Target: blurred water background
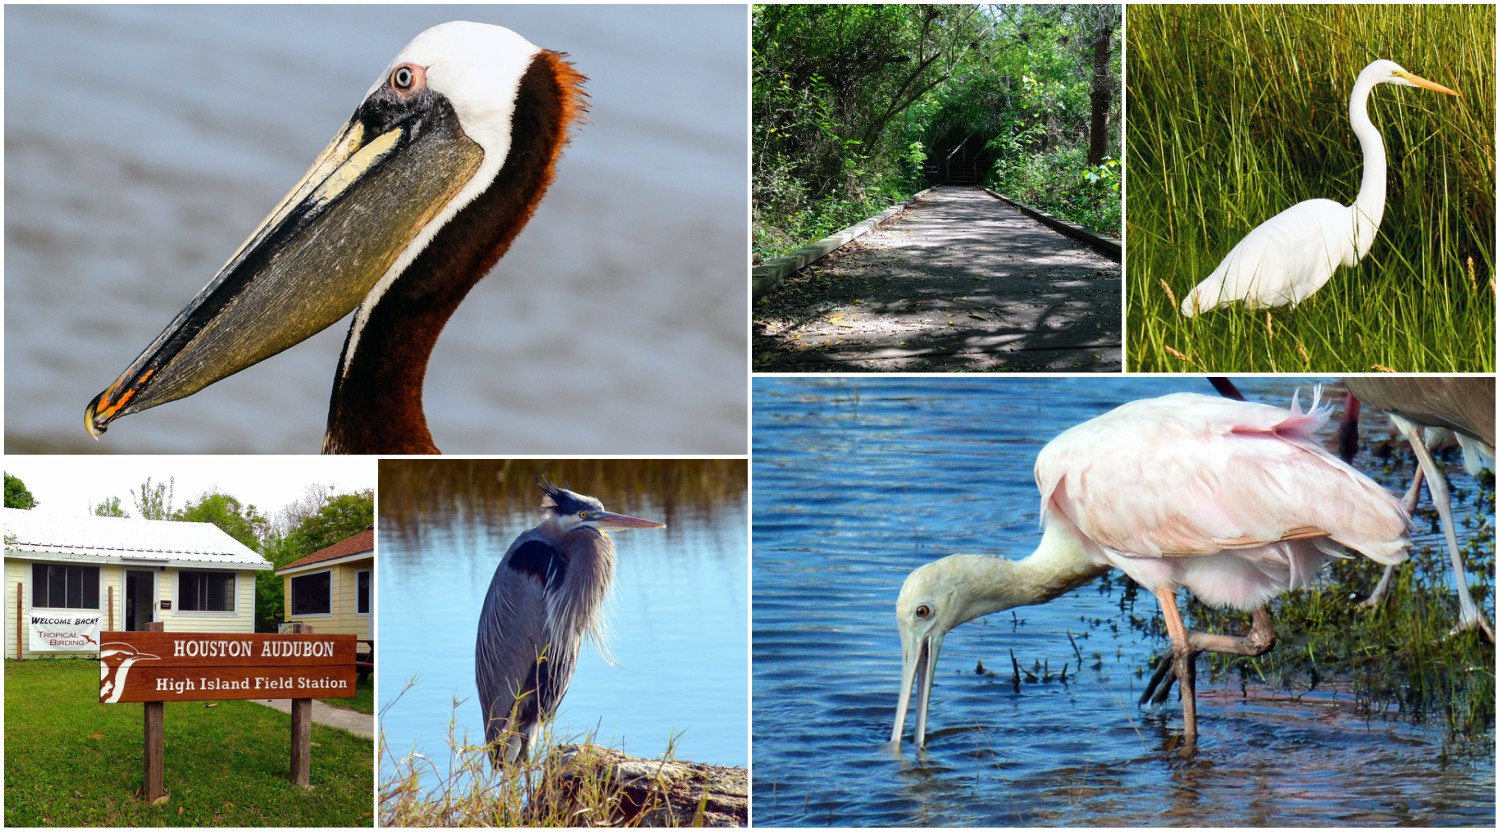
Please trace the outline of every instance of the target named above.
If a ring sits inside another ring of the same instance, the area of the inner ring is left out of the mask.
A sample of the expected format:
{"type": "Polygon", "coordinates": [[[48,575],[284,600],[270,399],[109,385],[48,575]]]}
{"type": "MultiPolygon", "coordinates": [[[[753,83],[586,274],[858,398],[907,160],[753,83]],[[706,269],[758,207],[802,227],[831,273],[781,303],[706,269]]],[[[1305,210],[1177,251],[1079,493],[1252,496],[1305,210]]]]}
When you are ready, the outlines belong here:
{"type": "Polygon", "coordinates": [[[741,6],[357,6],[94,6],[7,6],[5,13],[5,445],[7,453],[317,452],[346,323],[190,397],[122,420],[97,444],[84,431],[82,411],[176,315],[295,183],[401,47],[429,26],[460,18],[505,25],[542,47],[567,52],[588,81],[592,109],[559,162],[557,181],[506,257],[463,303],[437,343],[424,390],[436,444],[448,453],[741,453],[745,452],[747,204],[746,10],[741,6]]]}
{"type": "MultiPolygon", "coordinates": [[[[608,510],[667,523],[667,528],[616,532],[617,562],[610,645],[619,666],[610,666],[586,643],[553,730],[557,742],[573,741],[591,733],[598,742],[640,757],[658,757],[673,743],[678,759],[721,765],[748,764],[748,528],[745,461],[577,461],[546,463],[544,472],[557,483],[600,499],[608,510]]],[[[517,535],[539,522],[540,493],[533,481],[538,461],[448,460],[381,460],[378,550],[379,635],[378,702],[386,750],[381,763],[384,778],[394,763],[415,750],[447,770],[450,722],[455,739],[482,745],[484,731],[474,683],[474,643],[483,600],[498,562],[517,535]]]]}

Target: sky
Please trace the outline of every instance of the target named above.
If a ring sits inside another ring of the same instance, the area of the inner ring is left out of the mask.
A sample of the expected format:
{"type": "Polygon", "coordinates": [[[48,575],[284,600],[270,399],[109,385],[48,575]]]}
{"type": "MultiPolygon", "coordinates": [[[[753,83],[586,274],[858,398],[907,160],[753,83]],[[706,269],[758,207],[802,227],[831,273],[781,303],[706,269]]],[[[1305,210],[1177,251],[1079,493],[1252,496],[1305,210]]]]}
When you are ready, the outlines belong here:
{"type": "Polygon", "coordinates": [[[131,490],[138,490],[148,476],[155,483],[175,478],[173,507],[180,507],[215,489],[254,506],[271,520],[287,505],[302,497],[310,484],[328,485],[341,492],[375,487],[378,460],[366,457],[279,456],[159,456],[8,456],[3,463],[5,472],[21,479],[38,502],[37,512],[55,515],[91,515],[93,506],[111,497],[119,497],[123,509],[137,516],[131,490]]]}

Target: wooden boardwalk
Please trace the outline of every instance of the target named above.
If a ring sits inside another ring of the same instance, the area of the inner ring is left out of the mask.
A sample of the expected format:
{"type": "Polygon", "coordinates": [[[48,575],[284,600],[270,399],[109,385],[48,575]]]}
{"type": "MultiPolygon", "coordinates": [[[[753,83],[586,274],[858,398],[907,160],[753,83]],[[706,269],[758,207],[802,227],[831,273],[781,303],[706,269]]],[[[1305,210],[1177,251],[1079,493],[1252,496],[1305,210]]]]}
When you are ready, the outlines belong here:
{"type": "Polygon", "coordinates": [[[918,371],[986,370],[1011,371],[1121,371],[1121,265],[1087,245],[1052,230],[976,188],[940,187],[877,230],[785,280],[754,306],[754,370],[765,372],[918,371]]]}

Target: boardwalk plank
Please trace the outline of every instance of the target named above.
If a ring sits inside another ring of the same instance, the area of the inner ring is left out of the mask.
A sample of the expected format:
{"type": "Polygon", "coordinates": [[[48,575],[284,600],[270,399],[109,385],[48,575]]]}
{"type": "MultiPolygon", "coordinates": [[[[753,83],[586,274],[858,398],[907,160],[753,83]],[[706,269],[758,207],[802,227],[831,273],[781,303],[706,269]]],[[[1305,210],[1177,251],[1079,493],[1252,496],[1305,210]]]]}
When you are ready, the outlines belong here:
{"type": "Polygon", "coordinates": [[[1053,231],[976,188],[942,187],[934,190],[884,226],[786,280],[755,306],[754,346],[756,371],[787,372],[1011,370],[1016,371],[1119,371],[1121,367],[1121,265],[1084,244],[1053,231]]]}

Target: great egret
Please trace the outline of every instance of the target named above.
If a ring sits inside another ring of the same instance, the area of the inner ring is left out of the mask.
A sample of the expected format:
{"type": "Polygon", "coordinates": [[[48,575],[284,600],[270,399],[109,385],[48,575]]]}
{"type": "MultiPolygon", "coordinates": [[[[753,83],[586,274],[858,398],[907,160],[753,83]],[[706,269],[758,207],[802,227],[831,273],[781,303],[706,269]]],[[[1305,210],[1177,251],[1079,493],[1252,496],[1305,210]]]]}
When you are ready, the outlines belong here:
{"type": "Polygon", "coordinates": [[[1339,265],[1353,266],[1368,253],[1385,210],[1387,162],[1382,136],[1367,114],[1366,100],[1376,84],[1385,83],[1418,87],[1456,96],[1458,92],[1410,73],[1390,60],[1376,60],[1360,71],[1349,103],[1349,119],[1365,157],[1361,187],[1353,205],[1345,206],[1326,198],[1302,201],[1256,227],[1232,249],[1214,271],[1182,299],[1181,310],[1185,316],[1239,302],[1257,308],[1299,304],[1324,285],[1339,265]]]}
{"type": "Polygon", "coordinates": [[[913,684],[917,691],[915,740],[923,745],[931,689],[944,636],[955,627],[986,614],[1051,600],[1116,567],[1157,596],[1172,644],[1172,669],[1181,691],[1185,731],[1183,754],[1192,754],[1197,735],[1193,668],[1197,653],[1207,651],[1260,656],[1274,645],[1275,635],[1265,603],[1288,589],[1309,586],[1322,564],[1350,549],[1385,565],[1405,559],[1407,515],[1396,499],[1373,481],[1323,449],[1312,434],[1326,422],[1327,409],[1299,410],[1183,393],[1129,403],[1063,432],[1041,450],[1034,471],[1042,499],[1043,536],[1034,553],[1019,561],[959,553],[922,566],[908,575],[896,603],[903,650],[902,687],[891,740],[900,743],[913,684]],[[1177,587],[1185,587],[1204,603],[1255,612],[1250,635],[1236,637],[1187,631],[1176,602],[1177,587]]]}

